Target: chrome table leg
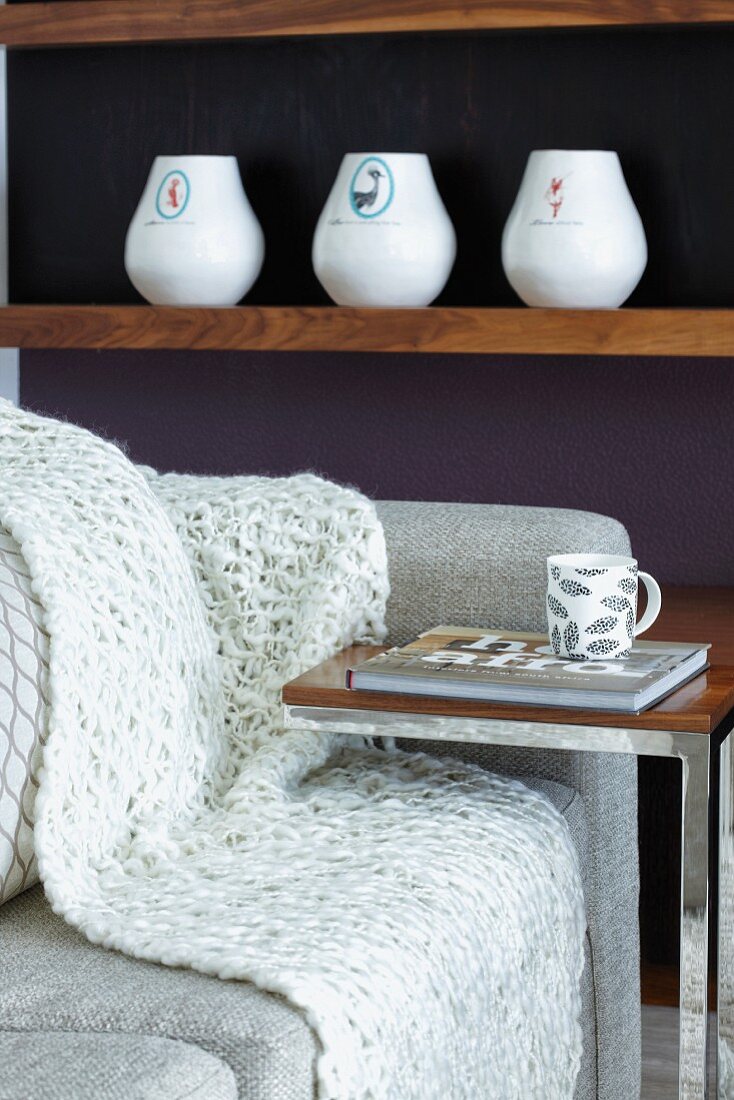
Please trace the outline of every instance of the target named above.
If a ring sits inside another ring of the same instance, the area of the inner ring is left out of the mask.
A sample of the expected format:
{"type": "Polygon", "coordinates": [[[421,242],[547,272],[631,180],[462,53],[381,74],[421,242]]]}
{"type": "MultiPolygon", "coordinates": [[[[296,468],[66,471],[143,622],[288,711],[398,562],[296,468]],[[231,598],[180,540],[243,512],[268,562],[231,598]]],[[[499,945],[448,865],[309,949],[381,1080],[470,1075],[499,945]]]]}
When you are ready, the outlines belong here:
{"type": "Polygon", "coordinates": [[[717,1100],[734,1100],[734,752],[731,732],[722,743],[720,751],[719,851],[718,938],[717,1032],[717,1100]]]}
{"type": "Polygon", "coordinates": [[[679,1096],[679,1100],[705,1100],[708,1094],[707,1079],[708,892],[709,886],[708,850],[709,844],[709,738],[701,737],[699,742],[688,746],[688,751],[682,754],[683,780],[681,895],[679,1096]]]}

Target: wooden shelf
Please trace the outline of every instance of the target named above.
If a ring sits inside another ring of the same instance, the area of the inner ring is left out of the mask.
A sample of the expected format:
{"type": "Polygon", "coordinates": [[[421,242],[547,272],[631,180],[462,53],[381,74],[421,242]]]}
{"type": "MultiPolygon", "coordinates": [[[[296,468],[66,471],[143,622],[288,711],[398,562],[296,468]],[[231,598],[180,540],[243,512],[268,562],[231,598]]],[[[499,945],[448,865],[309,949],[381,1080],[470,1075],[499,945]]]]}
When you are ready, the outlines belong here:
{"type": "Polygon", "coordinates": [[[55,348],[415,352],[537,355],[734,356],[734,311],[673,309],[589,311],[524,309],[435,308],[398,310],[327,307],[237,307],[227,308],[66,305],[11,305],[0,308],[0,347],[55,348]]]}
{"type": "Polygon", "coordinates": [[[171,0],[55,0],[2,6],[0,13],[0,42],[12,47],[35,47],[328,34],[490,30],[494,29],[596,27],[691,23],[734,22],[734,0],[465,0],[460,5],[448,0],[307,0],[171,0]]]}

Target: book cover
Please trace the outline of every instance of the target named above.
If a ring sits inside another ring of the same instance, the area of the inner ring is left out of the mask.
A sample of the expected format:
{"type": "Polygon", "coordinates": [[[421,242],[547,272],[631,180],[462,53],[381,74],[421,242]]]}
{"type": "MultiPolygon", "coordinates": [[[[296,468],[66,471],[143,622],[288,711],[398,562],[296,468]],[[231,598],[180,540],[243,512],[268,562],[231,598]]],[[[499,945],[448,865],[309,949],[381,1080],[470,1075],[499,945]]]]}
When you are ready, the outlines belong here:
{"type": "Polygon", "coordinates": [[[667,692],[705,665],[707,645],[690,643],[636,642],[629,657],[622,659],[579,661],[555,657],[546,635],[439,625],[401,648],[394,648],[348,671],[347,687],[359,689],[437,694],[446,693],[476,698],[555,702],[559,705],[616,706],[631,709],[640,698],[648,705],[657,685],[667,692]]]}

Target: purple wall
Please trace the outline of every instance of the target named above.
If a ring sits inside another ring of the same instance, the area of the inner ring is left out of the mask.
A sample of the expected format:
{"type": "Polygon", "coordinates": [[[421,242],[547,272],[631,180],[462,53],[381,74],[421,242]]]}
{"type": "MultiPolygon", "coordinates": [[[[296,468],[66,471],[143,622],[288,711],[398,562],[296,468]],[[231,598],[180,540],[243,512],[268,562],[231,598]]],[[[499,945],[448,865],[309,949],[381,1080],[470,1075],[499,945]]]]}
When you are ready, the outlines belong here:
{"type": "Polygon", "coordinates": [[[280,474],[308,468],[356,485],[375,497],[498,502],[575,507],[607,513],[625,522],[642,565],[664,582],[734,585],[731,530],[734,498],[733,363],[727,360],[538,358],[221,353],[27,352],[22,355],[21,398],[25,406],[60,415],[125,443],[134,459],[164,469],[210,473],[261,472],[280,474]]]}

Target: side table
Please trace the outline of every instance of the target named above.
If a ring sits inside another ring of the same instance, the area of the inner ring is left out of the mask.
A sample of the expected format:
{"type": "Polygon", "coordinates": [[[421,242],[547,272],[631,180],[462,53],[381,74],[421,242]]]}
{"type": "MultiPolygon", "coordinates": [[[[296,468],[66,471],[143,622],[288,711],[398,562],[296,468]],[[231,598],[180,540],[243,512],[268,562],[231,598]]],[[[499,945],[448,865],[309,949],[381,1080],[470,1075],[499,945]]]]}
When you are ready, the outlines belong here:
{"type": "Polygon", "coordinates": [[[286,685],[282,693],[286,726],[297,728],[306,725],[338,733],[610,753],[679,759],[682,764],[682,807],[679,1056],[679,1100],[705,1100],[709,1095],[707,1076],[708,1017],[707,1012],[709,869],[712,763],[718,753],[720,774],[718,856],[718,973],[716,1027],[717,1100],[734,1100],[734,753],[730,734],[734,728],[734,668],[716,664],[651,709],[638,715],[606,712],[504,705],[394,694],[350,691],[345,686],[346,669],[383,651],[384,647],[358,646],[345,651],[286,685]]]}

